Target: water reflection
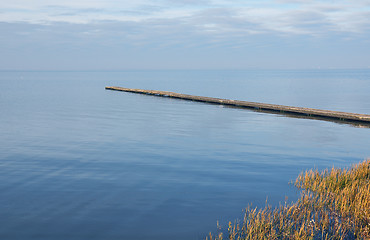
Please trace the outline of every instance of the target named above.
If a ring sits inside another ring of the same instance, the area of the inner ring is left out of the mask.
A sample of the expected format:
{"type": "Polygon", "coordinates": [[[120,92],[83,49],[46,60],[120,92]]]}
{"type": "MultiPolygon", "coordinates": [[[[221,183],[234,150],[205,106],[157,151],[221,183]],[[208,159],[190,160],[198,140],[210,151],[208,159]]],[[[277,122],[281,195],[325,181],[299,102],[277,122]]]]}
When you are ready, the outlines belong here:
{"type": "MultiPolygon", "coordinates": [[[[296,189],[288,183],[295,178],[301,170],[314,167],[321,169],[335,165],[341,167],[356,163],[369,156],[369,128],[355,128],[351,125],[297,118],[205,104],[129,94],[120,94],[103,90],[106,85],[122,85],[147,89],[161,89],[198,95],[272,102],[285,105],[301,105],[289,100],[300,99],[300,91],[288,97],[279,95],[279,86],[290,86],[292,79],[301,76],[299,85],[310,86],[309,81],[321,75],[286,72],[222,72],[222,80],[219,72],[195,71],[189,72],[173,71],[151,72],[134,71],[113,73],[65,72],[34,72],[22,73],[23,79],[16,78],[19,73],[1,73],[0,118],[0,239],[203,239],[208,232],[215,230],[217,219],[223,227],[228,221],[241,217],[242,209],[250,203],[262,207],[267,199],[272,205],[276,205],[287,196],[292,200],[296,197],[296,189]],[[271,83],[272,89],[265,89],[271,83]]],[[[316,95],[314,101],[305,100],[310,107],[341,110],[343,101],[332,107],[316,95]]],[[[355,75],[339,73],[327,76],[328,85],[332,85],[334,77],[352,77],[354,82],[363,81],[355,75]]],[[[349,98],[353,104],[369,114],[368,101],[359,102],[357,98],[349,98]]],[[[359,91],[369,98],[366,80],[359,91]]],[[[325,91],[317,94],[327,95],[325,91]]]]}

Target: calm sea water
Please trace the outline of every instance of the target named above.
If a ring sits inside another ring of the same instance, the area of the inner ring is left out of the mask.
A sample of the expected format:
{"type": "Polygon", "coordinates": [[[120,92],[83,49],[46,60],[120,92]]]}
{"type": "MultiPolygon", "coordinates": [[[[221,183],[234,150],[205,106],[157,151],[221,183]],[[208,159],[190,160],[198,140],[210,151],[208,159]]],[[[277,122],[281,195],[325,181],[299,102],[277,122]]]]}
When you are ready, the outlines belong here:
{"type": "Polygon", "coordinates": [[[112,72],[0,72],[0,239],[22,239],[203,239],[209,231],[215,231],[217,220],[223,225],[242,217],[242,211],[250,202],[255,206],[264,206],[266,201],[275,206],[287,196],[292,200],[296,199],[297,190],[290,183],[302,170],[310,168],[346,167],[370,157],[370,128],[331,122],[296,118],[193,102],[105,90],[104,86],[118,86],[172,91],[197,95],[370,114],[370,70],[251,71],[134,71],[112,72]]]}

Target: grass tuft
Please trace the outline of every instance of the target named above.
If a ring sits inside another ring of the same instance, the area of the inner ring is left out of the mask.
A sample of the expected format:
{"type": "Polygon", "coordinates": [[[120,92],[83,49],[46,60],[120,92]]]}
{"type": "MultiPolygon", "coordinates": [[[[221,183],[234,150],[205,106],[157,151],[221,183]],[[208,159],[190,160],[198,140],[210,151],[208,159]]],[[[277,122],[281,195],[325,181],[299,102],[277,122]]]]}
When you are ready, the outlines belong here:
{"type": "MultiPolygon", "coordinates": [[[[349,169],[338,169],[334,168],[320,172],[316,170],[309,170],[301,173],[296,179],[295,184],[297,188],[302,189],[300,197],[297,202],[289,204],[286,203],[274,209],[268,205],[262,209],[253,208],[249,205],[245,211],[244,217],[242,222],[229,223],[226,239],[233,240],[262,239],[293,239],[312,240],[321,239],[325,240],[336,239],[370,239],[370,159],[361,163],[354,165],[349,169]]],[[[210,233],[206,240],[220,240],[224,239],[224,235],[221,230],[219,234],[214,236],[210,233]]]]}

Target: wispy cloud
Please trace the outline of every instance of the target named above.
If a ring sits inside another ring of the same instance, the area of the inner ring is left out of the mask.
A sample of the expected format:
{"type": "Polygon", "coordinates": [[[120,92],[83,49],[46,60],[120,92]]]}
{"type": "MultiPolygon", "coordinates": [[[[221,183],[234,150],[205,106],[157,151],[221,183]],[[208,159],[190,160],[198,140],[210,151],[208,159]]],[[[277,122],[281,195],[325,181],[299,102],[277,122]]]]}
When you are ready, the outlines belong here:
{"type": "Polygon", "coordinates": [[[335,31],[361,33],[369,30],[370,5],[369,1],[335,1],[284,0],[272,1],[262,1],[255,3],[248,3],[244,1],[202,0],[204,1],[184,0],[173,1],[165,0],[150,1],[146,0],[128,1],[89,1],[85,0],[73,1],[62,1],[51,0],[46,2],[39,0],[30,1],[14,0],[3,4],[0,18],[0,22],[24,22],[42,24],[50,24],[58,22],[84,24],[95,23],[101,21],[134,22],[138,24],[146,24],[151,21],[161,20],[165,25],[175,25],[187,22],[193,26],[194,31],[218,34],[234,32],[254,34],[272,31],[287,34],[304,34],[317,35],[324,34],[329,31],[335,31]]]}
{"type": "Polygon", "coordinates": [[[19,68],[19,62],[25,62],[29,68],[47,65],[54,68],[51,58],[66,68],[91,68],[103,66],[120,68],[121,65],[141,68],[143,64],[152,67],[212,66],[250,66],[310,66],[318,64],[324,65],[334,61],[339,66],[362,66],[368,63],[370,31],[370,0],[359,0],[355,1],[345,0],[332,1],[326,0],[317,1],[311,0],[266,0],[256,1],[234,0],[144,0],[127,1],[107,0],[47,0],[13,0],[3,2],[0,11],[0,49],[2,53],[0,64],[4,68],[19,68]]]}

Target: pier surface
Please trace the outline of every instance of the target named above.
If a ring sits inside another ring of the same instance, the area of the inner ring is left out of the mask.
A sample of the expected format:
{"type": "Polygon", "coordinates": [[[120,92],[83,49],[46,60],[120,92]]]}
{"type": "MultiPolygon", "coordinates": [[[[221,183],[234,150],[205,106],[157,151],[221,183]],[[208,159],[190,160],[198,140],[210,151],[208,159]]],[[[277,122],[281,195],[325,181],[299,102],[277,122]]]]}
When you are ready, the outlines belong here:
{"type": "Polygon", "coordinates": [[[224,99],[208,97],[190,95],[177,93],[173,92],[153,90],[134,89],[121,87],[107,87],[104,89],[110,90],[121,91],[142,94],[152,95],[164,97],[174,98],[193,101],[209,103],[214,104],[226,105],[235,107],[246,108],[255,110],[259,110],[271,112],[276,112],[284,114],[290,114],[299,115],[302,117],[326,119],[356,122],[370,124],[370,115],[344,112],[325,110],[316,109],[310,108],[296,107],[272,104],[261,103],[244,101],[224,99]]]}

